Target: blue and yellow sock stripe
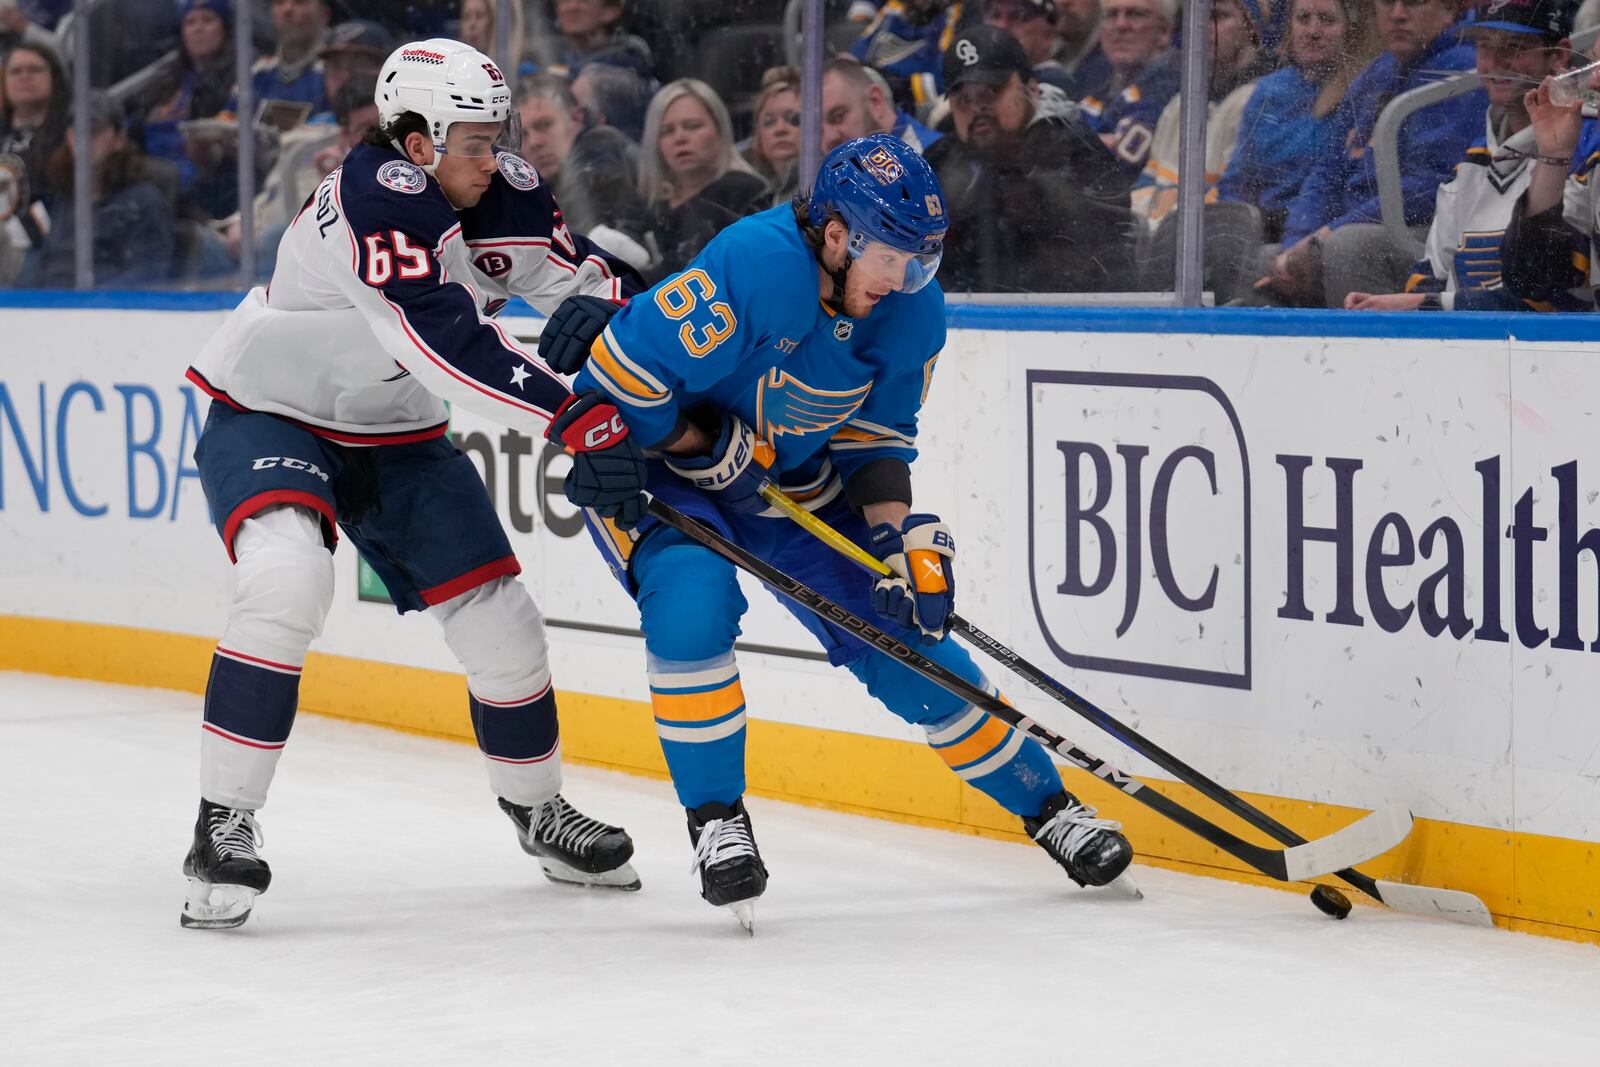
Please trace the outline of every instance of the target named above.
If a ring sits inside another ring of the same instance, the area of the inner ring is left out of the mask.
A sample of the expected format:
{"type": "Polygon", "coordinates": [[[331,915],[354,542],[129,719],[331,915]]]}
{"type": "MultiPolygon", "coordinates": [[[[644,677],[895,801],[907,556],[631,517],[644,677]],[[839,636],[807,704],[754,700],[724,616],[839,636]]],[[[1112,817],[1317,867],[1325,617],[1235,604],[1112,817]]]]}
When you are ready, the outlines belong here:
{"type": "Polygon", "coordinates": [[[706,743],[732,736],[743,730],[746,723],[746,705],[738,672],[730,654],[725,660],[691,663],[673,663],[652,658],[649,670],[651,702],[659,736],[664,740],[685,743],[706,743]]]}
{"type": "Polygon", "coordinates": [[[1016,757],[1023,747],[1024,735],[980,709],[969,705],[967,709],[941,724],[934,724],[926,728],[928,743],[956,774],[964,780],[971,781],[995,772],[1016,757]]]}

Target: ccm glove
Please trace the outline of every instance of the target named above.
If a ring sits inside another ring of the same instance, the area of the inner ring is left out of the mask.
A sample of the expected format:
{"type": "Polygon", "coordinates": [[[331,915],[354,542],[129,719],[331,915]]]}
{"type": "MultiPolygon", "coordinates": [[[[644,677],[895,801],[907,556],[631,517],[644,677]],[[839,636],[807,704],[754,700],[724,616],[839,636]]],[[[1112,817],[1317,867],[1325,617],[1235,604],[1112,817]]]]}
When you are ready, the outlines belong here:
{"type": "Polygon", "coordinates": [[[620,309],[620,305],[604,298],[588,295],[575,295],[564,300],[551,315],[538,341],[538,354],[558,374],[568,375],[577,373],[587,359],[592,343],[605,329],[609,321],[620,309]]]}
{"type": "Polygon", "coordinates": [[[768,480],[775,454],[771,446],[734,414],[723,413],[717,439],[707,456],[664,456],[668,468],[704,491],[715,493],[719,503],[731,510],[757,515],[769,507],[759,494],[762,487],[768,480]]]}
{"type": "Polygon", "coordinates": [[[934,644],[945,635],[953,608],[954,586],[953,561],[955,545],[947,527],[933,514],[910,514],[898,530],[890,523],[879,523],[871,529],[871,550],[894,574],[876,580],[872,596],[874,610],[905,628],[921,630],[925,644],[934,644]]]}
{"type": "Polygon", "coordinates": [[[614,519],[621,529],[630,530],[642,519],[648,503],[643,494],[647,470],[642,452],[630,435],[617,409],[596,392],[569,397],[556,412],[545,437],[561,446],[573,456],[573,466],[564,483],[565,496],[577,507],[591,509],[603,517],[614,519]]]}

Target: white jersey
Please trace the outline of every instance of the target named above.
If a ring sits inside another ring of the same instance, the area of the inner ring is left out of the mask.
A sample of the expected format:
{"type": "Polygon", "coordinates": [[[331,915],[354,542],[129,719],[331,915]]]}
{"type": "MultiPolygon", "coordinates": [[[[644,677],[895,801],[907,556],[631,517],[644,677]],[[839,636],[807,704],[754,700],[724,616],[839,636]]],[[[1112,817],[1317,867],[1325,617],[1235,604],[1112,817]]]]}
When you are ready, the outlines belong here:
{"type": "Polygon", "coordinates": [[[215,399],[237,408],[280,415],[341,444],[401,443],[441,436],[448,425],[448,401],[539,437],[570,390],[499,326],[493,316],[515,295],[548,313],[570,294],[584,293],[620,301],[640,287],[630,267],[568,231],[552,196],[529,163],[502,152],[499,171],[477,205],[457,212],[424,170],[388,149],[361,144],[325,179],[285,233],[270,286],[253,289],[197,357],[187,376],[215,399]]]}

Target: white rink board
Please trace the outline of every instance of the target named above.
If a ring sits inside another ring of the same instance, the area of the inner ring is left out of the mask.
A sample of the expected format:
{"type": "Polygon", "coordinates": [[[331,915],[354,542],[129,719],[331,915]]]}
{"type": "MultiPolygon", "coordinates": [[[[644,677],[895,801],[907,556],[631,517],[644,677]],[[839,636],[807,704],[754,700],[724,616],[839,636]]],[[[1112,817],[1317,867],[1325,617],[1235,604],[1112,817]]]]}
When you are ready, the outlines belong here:
{"type": "MultiPolygon", "coordinates": [[[[1582,698],[1596,688],[1597,576],[1594,554],[1573,549],[1599,520],[1600,454],[1591,398],[1600,395],[1600,371],[1575,344],[953,330],[923,416],[918,505],[942,513],[958,535],[962,614],[1232,788],[1354,806],[1405,803],[1420,817],[1600,841],[1600,720],[1582,698]],[[1466,634],[1429,637],[1415,604],[1423,581],[1451,567],[1428,599],[1444,615],[1455,590],[1466,634]],[[1292,502],[1309,528],[1335,526],[1341,477],[1350,488],[1343,543],[1290,536],[1292,502]],[[1349,553],[1345,623],[1329,619],[1340,601],[1340,555],[1349,553]],[[1129,472],[1138,472],[1137,538],[1129,537],[1129,472]],[[1129,557],[1138,551],[1138,600],[1130,612],[1129,557]],[[1485,492],[1497,511],[1485,564],[1485,492]]],[[[0,612],[214,635],[226,610],[227,567],[187,457],[206,400],[180,377],[221,313],[7,310],[0,378],[0,612]]],[[[572,512],[540,475],[539,442],[516,460],[517,516],[510,514],[513,442],[485,420],[458,412],[456,429],[494,453],[494,496],[513,533],[528,583],[553,622],[625,630],[637,617],[586,539],[552,533],[572,512]]],[[[813,660],[747,654],[745,684],[755,716],[889,737],[916,736],[870,703],[854,680],[813,660]]],[[[320,650],[443,670],[454,666],[432,627],[355,598],[355,553],[336,553],[341,588],[320,650]]],[[[573,690],[645,700],[640,639],[558,625],[551,628],[558,685],[573,690]]],[[[746,642],[809,651],[808,636],[765,594],[752,589],[746,642]]],[[[1027,710],[1141,772],[1149,770],[1074,717],[1012,684],[1007,692],[1027,710]]]]}

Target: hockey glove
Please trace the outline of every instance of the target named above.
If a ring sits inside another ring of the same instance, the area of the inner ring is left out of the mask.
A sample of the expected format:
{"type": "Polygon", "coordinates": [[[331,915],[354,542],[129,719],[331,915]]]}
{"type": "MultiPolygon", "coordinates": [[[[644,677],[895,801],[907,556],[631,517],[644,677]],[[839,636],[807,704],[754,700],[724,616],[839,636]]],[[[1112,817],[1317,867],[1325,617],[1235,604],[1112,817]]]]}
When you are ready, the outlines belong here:
{"type": "Polygon", "coordinates": [[[769,507],[759,494],[762,487],[768,480],[775,454],[771,446],[734,414],[723,413],[717,437],[708,456],[664,456],[668,468],[704,491],[715,493],[718,502],[731,510],[757,515],[769,507]]]}
{"type": "Polygon", "coordinates": [[[873,592],[873,606],[879,614],[897,622],[904,628],[921,630],[925,644],[934,644],[945,635],[953,608],[954,586],[953,561],[955,546],[948,529],[934,514],[910,514],[898,530],[890,523],[879,523],[871,530],[871,548],[875,555],[893,571],[893,575],[877,579],[873,592]]]}
{"type": "Polygon", "coordinates": [[[573,456],[573,466],[564,483],[565,496],[577,507],[591,509],[603,517],[612,518],[622,530],[630,530],[642,519],[648,503],[643,494],[647,470],[642,452],[630,435],[617,409],[597,392],[569,397],[555,413],[545,437],[565,448],[573,456]]]}
{"type": "Polygon", "coordinates": [[[556,373],[564,375],[577,374],[587,359],[593,342],[604,330],[621,305],[600,297],[576,294],[563,301],[550,316],[538,341],[538,354],[556,373]]]}

